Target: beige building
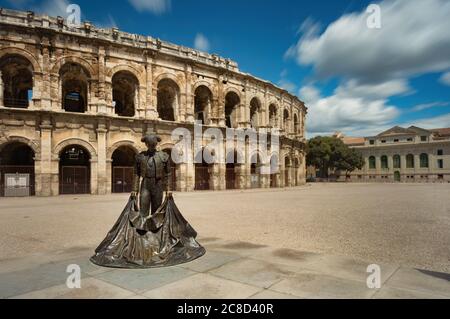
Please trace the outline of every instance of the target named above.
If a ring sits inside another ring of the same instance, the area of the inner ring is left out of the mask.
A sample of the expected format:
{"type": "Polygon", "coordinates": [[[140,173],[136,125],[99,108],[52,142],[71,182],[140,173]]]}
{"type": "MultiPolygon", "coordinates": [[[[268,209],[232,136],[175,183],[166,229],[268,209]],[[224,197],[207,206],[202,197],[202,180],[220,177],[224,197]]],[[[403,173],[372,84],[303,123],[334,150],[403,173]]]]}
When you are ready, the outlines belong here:
{"type": "Polygon", "coordinates": [[[174,166],[172,183],[178,191],[233,189],[237,188],[294,186],[305,183],[305,118],[307,110],[303,102],[279,87],[240,71],[236,63],[213,54],[208,54],[148,37],[122,32],[116,29],[100,29],[87,22],[78,27],[68,26],[64,19],[37,15],[33,13],[0,9],[0,196],[29,195],[47,196],[78,193],[101,194],[130,191],[134,156],[144,148],[140,140],[143,135],[150,132],[158,134],[162,137],[161,150],[169,152],[175,146],[170,134],[176,128],[183,127],[193,131],[194,120],[202,121],[204,128],[254,128],[258,130],[278,127],[281,131],[281,149],[272,160],[276,167],[272,174],[260,174],[260,153],[251,154],[244,164],[182,164],[174,166]]]}
{"type": "Polygon", "coordinates": [[[359,138],[339,136],[347,145],[361,152],[364,158],[365,164],[362,170],[357,170],[350,175],[350,181],[379,182],[450,182],[450,128],[428,130],[413,126],[406,128],[396,126],[376,136],[371,137],[359,138]]]}

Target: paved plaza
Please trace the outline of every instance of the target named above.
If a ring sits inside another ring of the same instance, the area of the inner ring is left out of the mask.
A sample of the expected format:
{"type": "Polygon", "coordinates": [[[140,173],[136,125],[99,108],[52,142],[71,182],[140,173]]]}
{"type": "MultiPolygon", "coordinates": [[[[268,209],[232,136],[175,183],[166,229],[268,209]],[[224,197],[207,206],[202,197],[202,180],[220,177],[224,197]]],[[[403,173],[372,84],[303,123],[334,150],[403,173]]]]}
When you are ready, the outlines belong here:
{"type": "Polygon", "coordinates": [[[289,189],[186,193],[175,194],[175,199],[183,214],[200,234],[199,240],[207,249],[207,254],[202,258],[188,264],[162,269],[138,270],[120,270],[100,268],[89,263],[88,259],[118,217],[127,199],[127,195],[93,196],[65,196],[50,198],[0,198],[0,298],[263,298],[450,298],[450,184],[315,184],[289,189]],[[82,273],[82,289],[68,289],[65,283],[68,276],[66,269],[69,264],[80,265],[82,273]],[[381,269],[381,289],[368,289],[366,282],[368,276],[367,267],[371,264],[378,264],[381,269]]]}

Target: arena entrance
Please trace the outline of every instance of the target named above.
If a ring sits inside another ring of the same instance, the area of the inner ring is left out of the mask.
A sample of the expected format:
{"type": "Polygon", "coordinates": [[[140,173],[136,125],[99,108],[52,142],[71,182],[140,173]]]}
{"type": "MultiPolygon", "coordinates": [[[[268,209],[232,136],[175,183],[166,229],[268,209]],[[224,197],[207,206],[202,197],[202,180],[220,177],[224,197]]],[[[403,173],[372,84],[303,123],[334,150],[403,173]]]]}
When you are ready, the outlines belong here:
{"type": "Polygon", "coordinates": [[[60,157],[59,183],[60,189],[60,194],[90,194],[90,156],[87,150],[80,146],[76,145],[72,145],[67,147],[61,152],[60,157]]]}
{"type": "Polygon", "coordinates": [[[131,147],[123,146],[115,150],[112,156],[112,193],[128,193],[132,192],[135,159],[136,153],[131,147]]]}
{"type": "Polygon", "coordinates": [[[251,180],[251,188],[261,188],[261,162],[260,158],[258,154],[254,154],[252,157],[251,162],[251,176],[250,174],[251,180]]]}
{"type": "Polygon", "coordinates": [[[14,142],[8,144],[1,148],[0,157],[0,197],[27,196],[31,196],[35,195],[35,173],[34,152],[27,144],[19,142],[14,142]]]}

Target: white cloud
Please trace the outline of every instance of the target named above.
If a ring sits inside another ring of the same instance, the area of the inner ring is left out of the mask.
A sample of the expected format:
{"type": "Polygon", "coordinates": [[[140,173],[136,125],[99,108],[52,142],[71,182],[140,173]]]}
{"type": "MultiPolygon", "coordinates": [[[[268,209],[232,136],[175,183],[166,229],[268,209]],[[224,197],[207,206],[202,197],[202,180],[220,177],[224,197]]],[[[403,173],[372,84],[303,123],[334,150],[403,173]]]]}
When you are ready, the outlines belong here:
{"type": "Polygon", "coordinates": [[[67,7],[72,3],[67,0],[47,0],[42,2],[39,6],[34,7],[34,11],[48,15],[54,17],[59,16],[63,17],[67,17],[68,13],[66,12],[67,8],[67,7]]]}
{"type": "MultiPolygon", "coordinates": [[[[320,91],[315,87],[311,85],[307,85],[300,90],[299,94],[309,108],[307,120],[307,128],[309,135],[316,135],[321,134],[328,135],[337,131],[341,131],[351,135],[358,135],[365,131],[366,132],[380,128],[380,126],[387,125],[399,115],[400,113],[396,107],[388,104],[387,100],[379,90],[379,85],[371,86],[368,85],[358,86],[354,82],[350,83],[346,83],[338,87],[331,96],[325,97],[321,96],[320,91]],[[345,87],[350,87],[350,90],[346,90],[345,87]]],[[[398,85],[396,92],[400,93],[405,91],[398,85]]]]}
{"type": "Polygon", "coordinates": [[[297,87],[294,83],[288,80],[283,78],[278,81],[278,85],[283,89],[291,93],[293,93],[296,91],[297,87]]]}
{"type": "Polygon", "coordinates": [[[327,27],[324,32],[320,34],[318,25],[314,24],[308,19],[299,31],[303,34],[297,44],[291,47],[287,52],[287,56],[293,57],[302,65],[312,65],[319,77],[342,76],[348,79],[358,79],[365,82],[380,82],[387,79],[407,77],[428,72],[445,71],[450,67],[450,37],[448,33],[450,29],[450,0],[384,0],[379,3],[381,10],[381,29],[369,29],[366,22],[369,15],[366,11],[344,15],[327,27]]]}
{"type": "Polygon", "coordinates": [[[445,85],[450,86],[450,72],[446,72],[448,73],[445,73],[441,76],[440,81],[441,83],[445,85]]]}
{"type": "Polygon", "coordinates": [[[438,107],[442,107],[450,105],[450,102],[434,102],[430,103],[420,104],[413,107],[411,109],[413,112],[417,112],[433,108],[438,107]]]}
{"type": "MultiPolygon", "coordinates": [[[[450,127],[450,113],[434,117],[421,119],[414,121],[414,123],[409,125],[414,125],[423,128],[428,129],[445,128],[450,127]]],[[[404,125],[402,126],[406,126],[408,125],[404,125]]]]}
{"type": "Polygon", "coordinates": [[[162,14],[168,11],[170,11],[171,7],[171,0],[129,0],[130,3],[137,11],[141,12],[145,11],[150,12],[154,14],[162,14]]]}
{"type": "Polygon", "coordinates": [[[195,36],[194,45],[195,49],[202,51],[209,51],[210,47],[210,45],[209,41],[203,34],[199,33],[195,36]]]}

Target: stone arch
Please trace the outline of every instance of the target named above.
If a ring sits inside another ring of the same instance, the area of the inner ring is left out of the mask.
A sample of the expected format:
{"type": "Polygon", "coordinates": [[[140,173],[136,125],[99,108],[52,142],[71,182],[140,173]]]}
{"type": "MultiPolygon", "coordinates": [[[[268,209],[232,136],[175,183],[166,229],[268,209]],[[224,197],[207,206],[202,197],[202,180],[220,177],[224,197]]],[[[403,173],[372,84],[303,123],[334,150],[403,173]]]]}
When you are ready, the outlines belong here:
{"type": "Polygon", "coordinates": [[[67,147],[71,145],[78,145],[85,148],[90,154],[91,162],[95,162],[99,159],[98,158],[97,152],[94,146],[90,143],[82,139],[78,138],[70,138],[60,142],[54,147],[53,151],[54,157],[55,155],[58,159],[59,157],[61,152],[67,147]]]}
{"type": "Polygon", "coordinates": [[[242,93],[238,88],[231,86],[226,86],[224,90],[224,95],[229,94],[227,93],[233,92],[238,95],[241,100],[242,98],[242,93]]]}
{"type": "Polygon", "coordinates": [[[119,116],[132,117],[136,115],[136,111],[139,107],[140,101],[140,84],[139,79],[136,74],[127,70],[119,70],[112,75],[111,82],[111,87],[112,97],[114,104],[115,114],[119,116]]]}
{"type": "Polygon", "coordinates": [[[181,88],[178,82],[171,77],[163,77],[158,81],[156,83],[157,110],[160,118],[167,121],[177,121],[180,108],[181,101],[181,88]]]}
{"type": "Polygon", "coordinates": [[[33,151],[35,155],[35,160],[40,160],[41,153],[41,149],[39,144],[36,142],[26,137],[18,136],[11,136],[4,138],[0,138],[0,151],[6,146],[9,144],[14,143],[21,143],[25,144],[30,147],[33,151]]]}
{"type": "Polygon", "coordinates": [[[268,104],[269,125],[270,125],[273,127],[278,127],[279,121],[278,122],[279,112],[279,108],[280,110],[278,103],[275,101],[270,101],[268,104]]]}
{"type": "Polygon", "coordinates": [[[129,147],[134,150],[137,155],[140,152],[138,148],[135,146],[135,142],[134,141],[124,140],[122,141],[120,141],[116,142],[109,147],[107,151],[107,157],[106,155],[107,160],[111,159],[114,152],[121,147],[129,147]]]}
{"type": "Polygon", "coordinates": [[[59,58],[54,64],[51,69],[51,73],[55,74],[59,74],[60,70],[65,64],[70,63],[78,64],[84,68],[88,73],[89,77],[92,79],[97,73],[94,69],[91,63],[85,59],[77,56],[64,56],[60,58],[59,58]]]}
{"type": "Polygon", "coordinates": [[[193,83],[192,90],[194,93],[199,87],[204,86],[209,89],[212,94],[213,98],[217,98],[217,94],[218,95],[216,86],[214,86],[214,84],[205,80],[199,80],[193,83]]]}
{"type": "Polygon", "coordinates": [[[263,125],[262,121],[262,117],[263,107],[262,100],[258,95],[251,97],[249,106],[250,112],[250,117],[249,119],[253,128],[257,128],[262,125],[263,125]]]}
{"type": "Polygon", "coordinates": [[[153,82],[156,88],[157,88],[159,83],[164,80],[172,80],[177,85],[180,92],[181,94],[181,90],[183,87],[180,82],[178,78],[175,74],[165,72],[165,73],[160,74],[154,78],[153,82]]]}
{"type": "Polygon", "coordinates": [[[194,92],[194,108],[195,120],[200,121],[205,125],[211,124],[211,117],[215,117],[214,116],[216,112],[214,104],[214,94],[208,86],[202,84],[197,86],[194,92]]]}
{"type": "Polygon", "coordinates": [[[28,51],[23,49],[12,47],[7,47],[0,49],[0,61],[4,56],[9,55],[18,55],[23,57],[27,59],[31,64],[35,73],[38,72],[42,72],[42,69],[38,61],[34,55],[28,51]]]}
{"type": "Polygon", "coordinates": [[[112,82],[112,79],[115,74],[122,71],[128,72],[134,75],[138,81],[139,85],[143,85],[147,82],[142,72],[137,68],[133,66],[129,65],[120,64],[115,66],[110,69],[109,70],[107,74],[107,82],[112,82]]]}

